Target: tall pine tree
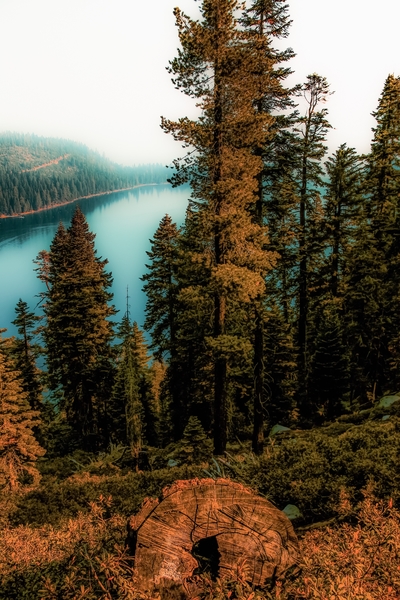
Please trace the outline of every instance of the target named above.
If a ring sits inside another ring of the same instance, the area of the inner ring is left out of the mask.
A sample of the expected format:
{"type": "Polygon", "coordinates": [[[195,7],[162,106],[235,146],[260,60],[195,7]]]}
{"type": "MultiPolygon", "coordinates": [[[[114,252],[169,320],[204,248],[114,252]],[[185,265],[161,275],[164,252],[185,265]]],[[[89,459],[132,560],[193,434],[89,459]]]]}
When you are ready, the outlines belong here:
{"type": "Polygon", "coordinates": [[[365,169],[363,158],[357,155],[354,149],[342,144],[334,154],[326,161],[326,169],[328,177],[326,188],[324,214],[325,220],[326,242],[329,249],[327,259],[327,275],[328,283],[327,287],[332,297],[343,296],[343,277],[346,267],[346,263],[354,240],[354,236],[360,223],[362,196],[362,185],[364,181],[365,169]]]}
{"type": "Polygon", "coordinates": [[[381,341],[381,352],[392,366],[389,372],[386,363],[376,375],[376,384],[380,393],[383,389],[394,389],[399,379],[394,366],[400,359],[399,335],[400,319],[398,305],[400,294],[400,129],[400,78],[392,74],[387,77],[376,111],[372,113],[376,120],[376,126],[373,130],[374,134],[370,154],[368,158],[367,188],[369,192],[372,228],[377,242],[377,249],[388,269],[380,285],[384,286],[386,299],[384,310],[386,321],[384,325],[385,334],[381,341]]]}
{"type": "Polygon", "coordinates": [[[117,367],[114,386],[112,392],[110,403],[110,416],[112,424],[111,438],[115,442],[130,446],[133,455],[137,457],[145,442],[146,434],[146,429],[150,429],[150,435],[155,438],[155,427],[151,399],[151,384],[146,345],[143,338],[143,334],[135,323],[131,324],[128,311],[122,320],[118,333],[121,342],[118,346],[117,367]]]}
{"type": "MultiPolygon", "coordinates": [[[[257,199],[254,206],[254,220],[261,227],[265,226],[266,210],[266,197],[277,176],[276,146],[279,146],[283,131],[288,126],[291,119],[280,112],[293,106],[291,98],[293,91],[284,87],[283,83],[291,71],[283,64],[295,55],[291,49],[280,51],[272,47],[272,39],[287,37],[290,23],[288,16],[288,6],[280,0],[255,0],[245,12],[241,21],[244,31],[247,49],[253,53],[252,65],[254,104],[256,115],[265,121],[266,135],[254,140],[253,154],[263,160],[263,168],[257,173],[257,199]]],[[[253,437],[252,444],[254,452],[259,453],[263,452],[264,434],[264,415],[266,403],[265,366],[264,358],[265,340],[264,324],[265,318],[265,293],[259,293],[253,303],[255,327],[254,332],[254,400],[253,437]]]]}
{"type": "Polygon", "coordinates": [[[230,330],[230,316],[234,307],[244,303],[249,305],[263,290],[265,274],[271,267],[276,257],[264,249],[267,242],[265,227],[254,221],[254,210],[257,200],[258,176],[262,169],[262,159],[254,153],[254,147],[263,145],[271,118],[267,113],[256,113],[253,105],[259,89],[254,51],[250,45],[245,43],[236,16],[239,5],[235,0],[204,0],[200,8],[202,19],[195,22],[176,8],[175,13],[182,49],[170,65],[175,85],[197,100],[203,114],[196,122],[185,118],[177,122],[163,120],[163,128],[178,140],[194,149],[190,159],[176,162],[178,173],[175,182],[190,181],[192,188],[191,209],[197,212],[200,236],[206,243],[204,250],[209,261],[210,275],[208,286],[213,295],[212,334],[207,337],[207,344],[213,355],[214,386],[214,453],[221,454],[225,451],[227,438],[227,401],[230,357],[248,351],[247,341],[235,331],[230,330]]]}
{"type": "Polygon", "coordinates": [[[311,418],[307,385],[309,362],[309,352],[307,334],[307,327],[309,319],[309,274],[311,258],[314,253],[313,245],[318,244],[315,233],[319,233],[318,228],[313,227],[316,217],[320,217],[320,196],[319,189],[323,184],[322,177],[323,169],[321,163],[327,149],[325,144],[327,131],[331,126],[327,120],[327,109],[319,106],[326,102],[329,94],[329,85],[324,77],[315,73],[308,76],[302,88],[303,93],[307,106],[306,113],[299,120],[297,128],[299,136],[298,161],[299,226],[298,237],[299,260],[298,283],[298,374],[299,381],[298,398],[298,407],[305,423],[311,418]]]}
{"type": "Polygon", "coordinates": [[[44,337],[47,355],[46,360],[51,390],[61,389],[68,422],[73,426],[84,447],[94,449],[108,442],[107,421],[107,400],[112,380],[112,355],[110,343],[113,337],[112,325],[109,319],[115,312],[114,307],[109,305],[113,295],[108,291],[112,282],[111,275],[104,270],[108,261],[97,258],[94,246],[95,235],[89,231],[88,224],[81,210],[77,206],[68,231],[60,224],[51,246],[47,259],[39,270],[39,277],[45,280],[48,288],[44,293],[44,312],[46,319],[44,337]]]}

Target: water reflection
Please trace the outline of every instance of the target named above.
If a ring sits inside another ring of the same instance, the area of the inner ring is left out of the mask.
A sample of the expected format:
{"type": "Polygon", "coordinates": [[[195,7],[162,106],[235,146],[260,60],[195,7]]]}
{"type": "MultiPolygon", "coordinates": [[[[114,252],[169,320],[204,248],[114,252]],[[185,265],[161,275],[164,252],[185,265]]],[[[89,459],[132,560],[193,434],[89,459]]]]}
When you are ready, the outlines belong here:
{"type": "MultiPolygon", "coordinates": [[[[153,235],[162,217],[167,213],[180,225],[183,220],[190,191],[188,187],[173,189],[168,185],[145,186],[131,190],[77,201],[88,221],[90,229],[96,234],[95,244],[98,255],[109,260],[108,267],[114,278],[113,289],[115,306],[123,314],[126,304],[126,287],[129,286],[131,317],[141,325],[144,319],[145,298],[141,288],[140,276],[145,272],[146,252],[150,247],[149,240],[153,235]]],[[[10,323],[15,317],[14,308],[20,297],[26,301],[32,310],[37,304],[42,285],[36,278],[32,261],[41,249],[48,249],[60,221],[68,228],[76,203],[71,204],[28,215],[23,218],[0,219],[0,327],[6,327],[10,335],[15,334],[15,327],[10,323]]]]}

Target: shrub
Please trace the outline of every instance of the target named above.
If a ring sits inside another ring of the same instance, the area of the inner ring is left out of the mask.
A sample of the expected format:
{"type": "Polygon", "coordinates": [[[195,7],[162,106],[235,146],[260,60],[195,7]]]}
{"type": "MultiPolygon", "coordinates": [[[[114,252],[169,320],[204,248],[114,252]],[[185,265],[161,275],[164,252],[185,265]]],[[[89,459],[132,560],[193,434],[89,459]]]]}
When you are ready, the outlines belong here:
{"type": "Polygon", "coordinates": [[[278,440],[271,440],[261,458],[248,453],[229,456],[224,460],[218,460],[221,470],[214,469],[214,476],[230,476],[252,487],[275,503],[282,510],[286,504],[295,504],[303,514],[306,523],[335,516],[341,488],[345,488],[355,502],[362,500],[361,491],[371,479],[375,482],[375,492],[378,498],[392,498],[397,506],[400,500],[400,473],[397,466],[397,458],[400,453],[400,419],[393,417],[389,421],[379,422],[368,422],[358,426],[351,426],[332,436],[332,428],[307,431],[293,432],[278,440]]]}
{"type": "Polygon", "coordinates": [[[101,495],[113,497],[112,514],[121,514],[129,516],[138,510],[146,496],[159,496],[163,488],[178,479],[184,479],[203,476],[201,467],[191,466],[183,466],[150,472],[130,473],[124,476],[120,475],[104,476],[92,475],[86,472],[74,475],[64,481],[47,480],[39,489],[27,494],[23,498],[17,499],[17,508],[10,516],[10,522],[13,526],[26,525],[41,526],[47,524],[56,526],[63,520],[77,516],[79,512],[88,512],[90,503],[101,495]]]}
{"type": "MultiPolygon", "coordinates": [[[[301,578],[295,582],[290,582],[278,597],[282,600],[297,600],[303,599],[324,600],[330,598],[337,600],[398,600],[400,587],[400,512],[394,508],[392,500],[386,501],[378,501],[373,494],[373,489],[370,485],[364,493],[364,498],[357,516],[357,524],[351,525],[346,523],[338,527],[310,531],[306,533],[301,541],[301,547],[303,554],[303,570],[301,578]]],[[[342,499],[348,505],[348,498],[342,494],[342,499]]]]}
{"type": "MultiPolygon", "coordinates": [[[[176,595],[174,590],[168,590],[168,597],[162,592],[146,599],[134,590],[131,558],[125,554],[124,545],[126,518],[113,514],[111,498],[100,497],[99,501],[91,503],[89,512],[64,523],[58,530],[48,525],[39,529],[23,526],[14,529],[6,528],[0,534],[0,600],[59,600],[97,599],[154,600],[184,598],[179,587],[176,595]]],[[[373,487],[363,491],[363,500],[357,510],[351,504],[348,494],[342,490],[336,512],[342,516],[354,515],[354,524],[344,523],[339,526],[308,530],[300,540],[302,555],[302,574],[294,579],[290,576],[271,589],[254,589],[246,580],[246,564],[236,575],[235,579],[211,581],[203,578],[203,589],[199,589],[197,600],[328,600],[397,600],[400,586],[400,511],[394,508],[392,501],[380,501],[375,497],[373,487]]]]}
{"type": "Polygon", "coordinates": [[[108,598],[133,598],[133,589],[129,596],[119,595],[118,589],[130,583],[132,571],[130,558],[125,555],[124,540],[126,533],[126,518],[116,515],[110,517],[111,499],[101,496],[97,502],[91,503],[89,512],[85,515],[81,513],[76,518],[65,523],[57,530],[48,525],[38,529],[22,526],[12,529],[5,529],[0,539],[0,600],[31,600],[35,598],[46,600],[62,598],[66,600],[108,598]]]}

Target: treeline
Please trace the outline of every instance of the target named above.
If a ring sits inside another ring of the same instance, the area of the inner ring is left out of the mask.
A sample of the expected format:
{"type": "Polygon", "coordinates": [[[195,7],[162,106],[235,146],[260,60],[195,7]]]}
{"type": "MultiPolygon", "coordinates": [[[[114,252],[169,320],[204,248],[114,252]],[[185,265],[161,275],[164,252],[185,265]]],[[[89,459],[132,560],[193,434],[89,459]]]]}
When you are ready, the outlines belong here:
{"type": "Polygon", "coordinates": [[[129,446],[134,457],[138,456],[144,444],[158,445],[160,427],[159,392],[165,368],[157,363],[151,364],[142,332],[126,313],[119,325],[110,321],[117,311],[110,303],[112,296],[109,290],[113,279],[106,270],[107,260],[98,259],[94,246],[95,235],[89,231],[85,216],[77,206],[70,226],[67,230],[60,224],[49,251],[41,251],[35,261],[37,273],[44,286],[42,297],[43,316],[35,315],[22,299],[17,303],[15,324],[19,334],[14,338],[0,338],[0,484],[13,492],[28,482],[35,482],[39,475],[35,465],[37,458],[46,452],[49,457],[63,456],[80,448],[90,452],[103,450],[111,444],[129,446]],[[46,370],[42,371],[36,366],[39,355],[45,360],[46,370]]]}
{"type": "Polygon", "coordinates": [[[142,165],[131,167],[124,167],[113,163],[99,154],[78,143],[60,139],[46,138],[33,135],[7,133],[0,136],[0,214],[9,215],[45,208],[59,203],[94,194],[127,188],[146,183],[165,183],[168,175],[167,168],[160,164],[142,165]]]}
{"type": "Polygon", "coordinates": [[[148,297],[146,326],[151,332],[154,355],[167,357],[168,367],[166,377],[175,436],[179,438],[189,415],[197,415],[214,437],[214,453],[223,454],[229,436],[252,435],[254,452],[262,452],[266,424],[311,427],[350,411],[365,408],[383,394],[399,389],[400,209],[400,78],[389,74],[378,103],[371,152],[363,157],[343,144],[328,158],[327,150],[329,83],[315,72],[304,83],[293,88],[285,86],[292,49],[281,51],[272,46],[274,39],[286,37],[290,23],[286,6],[277,0],[256,0],[247,10],[227,0],[203,3],[201,21],[193,21],[177,8],[175,13],[182,49],[169,66],[174,83],[202,107],[202,116],[194,122],[186,118],[174,122],[163,119],[163,129],[192,150],[177,162],[173,183],[191,182],[192,194],[184,227],[179,232],[166,217],[155,235],[145,287],[148,297]]]}
{"type": "Polygon", "coordinates": [[[399,204],[400,110],[400,78],[388,76],[375,113],[376,124],[370,154],[361,157],[344,143],[328,158],[325,138],[330,126],[325,105],[330,93],[326,79],[313,73],[302,86],[284,87],[292,51],[279,51],[271,46],[273,38],[286,36],[289,23],[286,7],[276,0],[258,0],[241,14],[230,0],[205,2],[200,23],[175,10],[182,50],[170,67],[176,85],[197,99],[203,113],[198,120],[163,121],[163,128],[192,149],[182,160],[175,161],[174,185],[190,181],[192,192],[184,225],[180,230],[166,214],[154,235],[143,283],[147,298],[145,328],[151,336],[150,357],[141,330],[125,314],[115,335],[112,325],[111,280],[105,262],[96,257],[94,239],[80,210],[76,210],[69,230],[59,227],[50,249],[37,256],[37,272],[43,283],[43,321],[40,326],[47,371],[43,378],[35,370],[32,315],[25,304],[18,307],[19,340],[9,341],[8,358],[22,375],[21,384],[34,411],[42,405],[41,443],[51,452],[69,452],[72,448],[101,449],[111,443],[128,445],[136,456],[146,444],[162,447],[175,443],[176,452],[201,453],[213,437],[215,455],[224,454],[228,440],[251,439],[254,452],[262,454],[265,435],[273,425],[310,428],[371,406],[382,395],[399,390],[400,332],[399,204]],[[52,393],[51,401],[41,402],[39,388],[44,382],[52,393]],[[306,100],[304,113],[294,105],[300,95],[306,100]]]}

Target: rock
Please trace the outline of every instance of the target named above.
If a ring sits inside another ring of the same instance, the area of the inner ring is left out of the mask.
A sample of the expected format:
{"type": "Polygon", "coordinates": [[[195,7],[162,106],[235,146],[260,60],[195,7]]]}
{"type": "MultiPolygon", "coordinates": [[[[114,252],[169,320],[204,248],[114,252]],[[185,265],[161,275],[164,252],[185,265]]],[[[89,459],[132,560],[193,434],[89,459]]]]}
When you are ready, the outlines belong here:
{"type": "Polygon", "coordinates": [[[303,516],[301,512],[297,506],[290,504],[288,504],[283,510],[282,512],[287,516],[289,520],[294,520],[303,516]]]}
{"type": "Polygon", "coordinates": [[[378,405],[378,407],[388,408],[389,407],[396,402],[400,401],[400,395],[388,395],[390,396],[385,396],[380,399],[378,405]]]}
{"type": "Polygon", "coordinates": [[[187,481],[179,481],[164,490],[161,499],[146,499],[139,513],[130,519],[128,525],[128,545],[135,556],[134,567],[134,586],[139,592],[151,594],[156,589],[182,584],[191,598],[190,589],[195,596],[199,583],[194,576],[207,571],[212,578],[237,578],[239,572],[252,584],[262,586],[272,579],[282,579],[289,568],[296,567],[300,558],[298,541],[289,519],[270,502],[240,484],[224,479],[196,479],[187,481]]]}
{"type": "Polygon", "coordinates": [[[290,428],[283,426],[279,424],[277,424],[273,426],[270,431],[269,436],[272,437],[277,434],[280,433],[288,431],[291,431],[290,428]]]}

